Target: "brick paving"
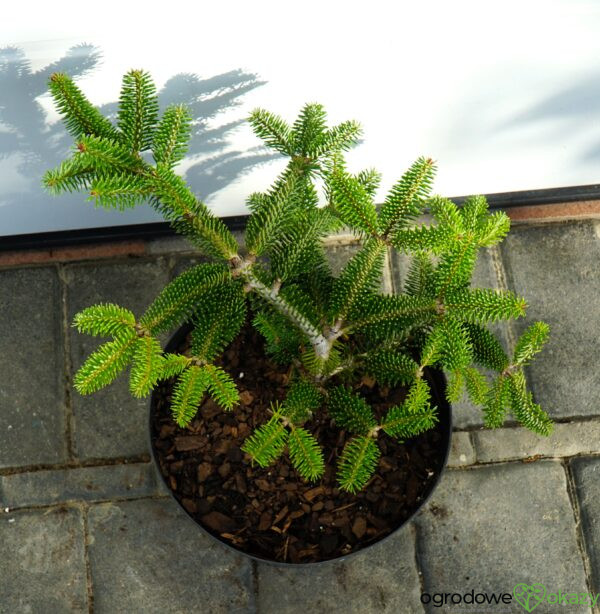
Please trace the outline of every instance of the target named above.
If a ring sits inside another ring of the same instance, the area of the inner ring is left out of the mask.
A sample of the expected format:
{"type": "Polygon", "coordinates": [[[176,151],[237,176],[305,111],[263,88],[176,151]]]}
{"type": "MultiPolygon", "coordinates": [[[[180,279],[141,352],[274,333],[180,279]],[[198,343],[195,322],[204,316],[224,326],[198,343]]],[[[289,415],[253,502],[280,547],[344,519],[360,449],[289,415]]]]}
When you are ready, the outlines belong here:
{"type": "MultiPolygon", "coordinates": [[[[600,612],[600,607],[582,603],[581,594],[600,593],[600,381],[598,331],[600,327],[600,221],[588,219],[540,223],[536,215],[518,215],[520,219],[499,249],[482,251],[475,278],[477,286],[509,288],[526,297],[530,306],[526,320],[496,328],[507,348],[530,320],[544,319],[551,325],[551,341],[526,374],[536,398],[558,421],[553,435],[546,440],[510,423],[494,431],[482,429],[480,411],[463,401],[453,406],[455,429],[447,471],[429,503],[405,529],[390,539],[346,561],[295,569],[256,563],[206,539],[167,494],[149,461],[146,437],[147,400],[134,401],[124,380],[90,397],[81,397],[71,388],[73,373],[95,345],[93,338],[78,334],[70,325],[74,312],[97,302],[115,301],[139,313],[174,274],[197,262],[184,239],[165,239],[96,249],[57,250],[42,257],[33,252],[0,260],[0,614],[107,613],[281,613],[328,612],[351,613],[526,612],[511,593],[517,584],[542,585],[546,596],[534,612],[600,612]],[[451,596],[470,592],[511,596],[498,604],[453,604],[451,596]],[[576,592],[580,603],[552,604],[552,598],[572,599],[576,592]],[[447,602],[439,607],[437,593],[448,593],[447,602]]],[[[330,256],[336,269],[356,249],[346,237],[333,237],[329,243],[330,256]]],[[[392,256],[383,288],[400,289],[406,272],[406,261],[392,256]]]]}

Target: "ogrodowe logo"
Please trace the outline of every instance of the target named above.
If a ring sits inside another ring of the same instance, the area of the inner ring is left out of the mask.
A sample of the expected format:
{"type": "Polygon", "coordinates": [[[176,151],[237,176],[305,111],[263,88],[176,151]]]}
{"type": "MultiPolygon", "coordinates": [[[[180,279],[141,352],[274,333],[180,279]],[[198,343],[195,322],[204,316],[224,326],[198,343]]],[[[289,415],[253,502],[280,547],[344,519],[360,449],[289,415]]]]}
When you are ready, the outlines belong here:
{"type": "Polygon", "coordinates": [[[600,594],[582,593],[567,591],[549,592],[544,585],[540,583],[536,583],[529,585],[525,583],[519,583],[513,589],[513,595],[516,601],[529,613],[533,612],[541,603],[545,602],[550,605],[582,605],[595,606],[600,594]]]}

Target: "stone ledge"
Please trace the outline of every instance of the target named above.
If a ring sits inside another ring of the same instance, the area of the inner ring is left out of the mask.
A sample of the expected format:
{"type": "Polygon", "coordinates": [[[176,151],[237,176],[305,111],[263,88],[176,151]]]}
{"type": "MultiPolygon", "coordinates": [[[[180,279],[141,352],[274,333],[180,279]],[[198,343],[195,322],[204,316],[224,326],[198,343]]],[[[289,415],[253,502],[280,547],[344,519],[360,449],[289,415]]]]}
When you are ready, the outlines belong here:
{"type": "Polygon", "coordinates": [[[15,250],[0,252],[0,267],[14,267],[35,264],[46,264],[54,262],[68,262],[112,258],[126,256],[140,256],[146,254],[146,247],[144,241],[139,240],[114,242],[94,244],[94,243],[75,246],[33,250],[15,250]]]}
{"type": "Polygon", "coordinates": [[[453,431],[451,439],[451,447],[449,456],[447,466],[452,468],[466,466],[475,464],[476,460],[476,456],[475,449],[471,440],[470,432],[460,431],[453,431]]]}
{"type": "Polygon", "coordinates": [[[66,469],[47,470],[6,475],[0,477],[0,499],[2,507],[17,508],[35,506],[48,506],[69,501],[82,501],[95,502],[108,500],[144,497],[163,493],[157,483],[155,470],[151,463],[136,463],[66,469]]]}
{"type": "Polygon", "coordinates": [[[534,205],[518,207],[510,207],[505,210],[513,225],[538,222],[551,222],[586,219],[600,219],[600,200],[592,200],[590,201],[583,201],[542,205],[534,205]]]}
{"type": "Polygon", "coordinates": [[[478,430],[472,433],[478,463],[499,461],[520,460],[533,457],[563,458],[583,454],[600,454],[600,421],[589,421],[566,423],[555,423],[553,434],[546,438],[521,427],[478,430]]]}

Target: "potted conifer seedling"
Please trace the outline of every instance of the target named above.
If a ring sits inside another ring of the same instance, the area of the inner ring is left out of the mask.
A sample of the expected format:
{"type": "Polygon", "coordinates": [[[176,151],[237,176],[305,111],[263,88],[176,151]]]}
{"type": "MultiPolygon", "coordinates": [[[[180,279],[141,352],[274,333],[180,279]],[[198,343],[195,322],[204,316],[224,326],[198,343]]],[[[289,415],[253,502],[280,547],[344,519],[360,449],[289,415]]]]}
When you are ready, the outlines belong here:
{"type": "Polygon", "coordinates": [[[471,288],[470,282],[479,248],[496,245],[509,231],[509,219],[503,212],[489,213],[485,197],[469,197],[460,208],[448,199],[429,195],[435,168],[431,159],[419,158],[393,187],[379,208],[373,203],[380,176],[373,170],[350,174],[342,154],[356,143],[361,130],[353,120],[327,129],[322,106],[306,104],[292,126],[268,111],[255,110],[248,119],[258,137],[290,161],[267,192],[250,194],[243,246],[173,170],[184,156],[193,120],[183,106],[169,106],[159,118],[156,90],[147,72],[133,70],[124,76],[116,125],[100,114],[65,74],[52,74],[49,88],[75,142],[73,155],[43,177],[51,193],[84,189],[102,207],[124,209],[146,201],[159,210],[177,231],[184,234],[207,260],[173,279],[141,315],[114,304],[92,305],[76,315],[74,324],[81,333],[113,337],[89,357],[76,374],[74,386],[85,395],[109,384],[128,366],[131,393],[138,398],[152,394],[150,417],[152,449],[160,471],[178,501],[203,528],[237,550],[266,560],[302,563],[332,559],[354,553],[392,533],[417,511],[436,483],[447,456],[450,432],[449,404],[466,392],[474,403],[482,405],[487,426],[498,427],[508,412],[536,433],[548,434],[553,424],[527,390],[523,368],[548,338],[548,325],[537,321],[518,340],[511,358],[486,326],[489,322],[523,316],[527,303],[510,291],[471,288]],[[359,248],[337,276],[332,275],[322,239],[343,226],[355,233],[359,248]],[[394,248],[413,257],[402,294],[382,294],[381,281],[386,254],[394,248]],[[156,335],[179,330],[164,351],[156,335]],[[414,224],[428,206],[435,224],[414,224]],[[317,185],[322,186],[326,204],[320,206],[317,185]],[[496,373],[490,382],[477,366],[496,373]]]}

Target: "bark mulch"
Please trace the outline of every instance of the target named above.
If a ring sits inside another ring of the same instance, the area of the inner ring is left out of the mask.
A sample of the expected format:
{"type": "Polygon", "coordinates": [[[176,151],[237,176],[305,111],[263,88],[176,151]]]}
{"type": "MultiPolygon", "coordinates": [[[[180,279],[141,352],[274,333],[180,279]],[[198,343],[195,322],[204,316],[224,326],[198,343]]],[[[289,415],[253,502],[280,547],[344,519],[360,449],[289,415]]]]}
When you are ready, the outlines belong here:
{"type": "MultiPolygon", "coordinates": [[[[361,549],[389,534],[411,515],[430,491],[442,468],[445,456],[448,425],[441,419],[435,429],[402,443],[381,432],[378,441],[381,451],[377,472],[364,490],[354,495],[339,490],[335,477],[336,461],[351,434],[336,427],[323,411],[304,426],[317,437],[323,449],[326,465],[325,475],[315,483],[306,483],[295,471],[286,453],[271,467],[252,466],[248,455],[241,451],[241,445],[254,429],[268,419],[272,401],[284,400],[289,373],[265,356],[262,336],[247,324],[222,357],[220,363],[234,378],[240,392],[241,402],[232,412],[226,412],[209,399],[204,401],[188,429],[179,428],[172,419],[169,408],[173,381],[163,382],[154,392],[151,410],[152,445],[164,479],[183,508],[209,532],[238,549],[258,557],[284,562],[307,563],[336,558],[361,549]]],[[[355,389],[371,403],[378,418],[393,404],[401,403],[406,393],[405,388],[385,389],[364,378],[355,389]]],[[[189,334],[179,345],[169,349],[185,353],[189,346],[189,334]]]]}

